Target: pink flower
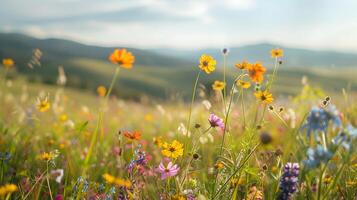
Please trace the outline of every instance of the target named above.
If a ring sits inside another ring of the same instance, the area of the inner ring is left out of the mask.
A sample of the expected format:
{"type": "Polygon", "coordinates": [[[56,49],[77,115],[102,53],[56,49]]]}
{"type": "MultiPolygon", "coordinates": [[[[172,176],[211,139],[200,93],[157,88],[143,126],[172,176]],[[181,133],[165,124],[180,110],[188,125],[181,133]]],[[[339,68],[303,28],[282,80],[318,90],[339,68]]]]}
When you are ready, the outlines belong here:
{"type": "Polygon", "coordinates": [[[162,162],[161,162],[157,170],[160,174],[161,172],[161,178],[162,180],[168,178],[168,177],[172,177],[178,174],[180,168],[175,164],[174,166],[172,162],[169,162],[166,168],[162,162]]]}
{"type": "Polygon", "coordinates": [[[212,128],[213,126],[213,128],[217,127],[221,128],[223,131],[225,127],[224,124],[223,120],[216,115],[212,113],[209,117],[208,120],[212,128]]]}

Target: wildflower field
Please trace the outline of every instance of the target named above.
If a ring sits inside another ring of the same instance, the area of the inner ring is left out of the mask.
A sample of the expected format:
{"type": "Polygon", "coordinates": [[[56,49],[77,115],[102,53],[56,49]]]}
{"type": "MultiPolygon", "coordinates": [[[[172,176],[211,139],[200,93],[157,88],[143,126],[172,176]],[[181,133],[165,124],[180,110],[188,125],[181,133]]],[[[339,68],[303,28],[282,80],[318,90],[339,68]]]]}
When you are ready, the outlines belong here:
{"type": "MultiPolygon", "coordinates": [[[[112,93],[123,71],[128,74],[135,65],[136,55],[126,49],[115,49],[108,57],[108,62],[112,63],[112,80],[98,86],[96,95],[67,88],[65,71],[60,67],[57,86],[33,83],[21,78],[13,80],[9,76],[16,67],[16,59],[2,58],[0,96],[0,199],[117,199],[176,200],[241,199],[250,200],[273,199],[357,199],[357,154],[355,149],[357,134],[357,114],[356,93],[343,88],[333,94],[323,91],[303,77],[300,92],[293,96],[281,97],[273,92],[279,78],[279,69],[284,67],[284,49],[277,48],[265,53],[271,56],[271,63],[239,61],[233,66],[218,62],[211,55],[203,54],[190,72],[197,77],[193,80],[186,80],[193,83],[190,91],[191,97],[189,101],[144,101],[138,102],[121,99],[112,93]],[[203,77],[210,76],[219,70],[223,76],[208,88],[199,83],[203,77]],[[274,66],[270,71],[266,69],[267,64],[274,66]],[[231,81],[228,76],[236,77],[231,81]]],[[[33,68],[39,64],[40,50],[30,63],[33,68]]],[[[224,62],[229,55],[228,49],[222,49],[222,55],[224,62]]]]}

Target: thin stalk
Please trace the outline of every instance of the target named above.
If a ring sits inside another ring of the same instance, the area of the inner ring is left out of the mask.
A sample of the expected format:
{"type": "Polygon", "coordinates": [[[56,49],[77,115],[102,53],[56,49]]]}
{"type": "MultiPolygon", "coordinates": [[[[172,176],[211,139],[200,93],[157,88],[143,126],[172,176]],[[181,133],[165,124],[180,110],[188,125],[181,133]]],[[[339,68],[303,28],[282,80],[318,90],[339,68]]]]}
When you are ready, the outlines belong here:
{"type": "Polygon", "coordinates": [[[197,87],[199,78],[201,73],[201,70],[200,70],[197,75],[193,89],[191,101],[189,112],[189,115],[187,125],[187,133],[186,133],[187,135],[190,130],[190,125],[192,112],[192,108],[195,100],[196,92],[197,87]]]}
{"type": "Polygon", "coordinates": [[[246,124],[245,110],[244,95],[244,90],[242,87],[241,94],[241,104],[243,119],[243,130],[245,130],[246,124]]]}
{"type": "MultiPolygon", "coordinates": [[[[277,74],[279,64],[278,66],[278,58],[275,58],[274,68],[272,77],[269,81],[266,89],[268,91],[270,91],[271,88],[277,74]]],[[[268,106],[265,105],[263,110],[262,117],[261,116],[260,125],[264,119],[266,111],[266,107],[268,106]]]]}
{"type": "MultiPolygon", "coordinates": [[[[197,75],[193,89],[192,94],[191,102],[190,106],[188,119],[186,127],[186,134],[187,136],[190,131],[190,128],[191,118],[193,105],[195,100],[196,92],[197,87],[199,79],[201,72],[201,70],[200,70],[197,75]]],[[[186,148],[186,143],[185,146],[186,148]]]]}
{"type": "Polygon", "coordinates": [[[33,185],[31,189],[30,190],[23,199],[26,200],[28,197],[32,192],[36,186],[47,172],[45,171],[44,171],[33,185]]]}
{"type": "MultiPolygon", "coordinates": [[[[232,101],[234,96],[233,93],[235,88],[236,82],[237,81],[245,75],[239,75],[235,80],[232,86],[230,96],[230,100],[228,106],[227,112],[226,112],[224,124],[223,135],[220,147],[220,151],[218,155],[219,158],[222,154],[225,140],[226,131],[227,127],[227,124],[231,107],[232,101]]],[[[218,177],[218,173],[217,171],[215,178],[214,189],[215,189],[217,182],[218,177]]],[[[242,87],[241,91],[243,89],[242,87]]]]}
{"type": "Polygon", "coordinates": [[[116,67],[115,73],[114,74],[109,88],[107,93],[105,97],[105,102],[106,104],[108,100],[114,86],[120,71],[120,67],[116,67]]]}
{"type": "Polygon", "coordinates": [[[213,197],[213,199],[217,199],[215,198],[221,193],[223,189],[227,184],[245,164],[249,159],[255,151],[260,144],[259,142],[251,151],[240,166],[229,176],[221,187],[213,197]]]}
{"type": "Polygon", "coordinates": [[[317,200],[320,200],[320,198],[322,191],[321,192],[322,188],[322,181],[325,170],[327,169],[328,163],[326,163],[321,172],[319,179],[318,189],[317,196],[317,200]]]}
{"type": "Polygon", "coordinates": [[[226,76],[226,56],[224,53],[223,58],[223,75],[224,85],[225,83],[223,91],[224,99],[224,106],[225,112],[227,112],[226,107],[226,100],[227,96],[226,87],[227,89],[226,85],[227,87],[226,76]]]}
{"type": "Polygon", "coordinates": [[[49,164],[47,161],[46,175],[46,179],[49,191],[51,200],[53,200],[52,192],[51,189],[49,181],[48,165],[49,164]]]}

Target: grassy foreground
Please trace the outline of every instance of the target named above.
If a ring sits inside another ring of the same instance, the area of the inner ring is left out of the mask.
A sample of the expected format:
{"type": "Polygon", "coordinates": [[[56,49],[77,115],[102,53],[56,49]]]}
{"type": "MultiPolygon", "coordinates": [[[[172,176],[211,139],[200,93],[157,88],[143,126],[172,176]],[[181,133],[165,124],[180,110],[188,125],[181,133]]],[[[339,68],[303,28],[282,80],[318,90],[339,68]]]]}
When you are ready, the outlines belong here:
{"type": "MultiPolygon", "coordinates": [[[[215,72],[213,58],[201,57],[199,68],[191,72],[194,81],[197,74],[197,83],[189,93],[193,92],[193,104],[177,101],[155,102],[144,98],[139,102],[123,101],[110,95],[111,87],[102,87],[96,96],[60,86],[49,86],[27,82],[20,77],[14,81],[6,80],[6,74],[2,72],[0,98],[0,197],[4,199],[176,199],[182,200],[229,199],[351,199],[357,198],[357,156],[355,148],[357,133],[357,105],[354,100],[357,96],[347,88],[338,89],[339,85],[328,83],[336,90],[325,92],[314,86],[318,78],[311,82],[297,78],[292,82],[296,95],[279,98],[274,92],[276,87],[292,89],[287,85],[278,84],[285,76],[279,72],[278,56],[271,62],[275,64],[275,70],[267,73],[257,64],[250,64],[247,68],[240,66],[236,70],[229,69],[211,89],[200,85],[200,79],[215,72]]],[[[131,70],[125,71],[117,66],[111,73],[114,77],[111,85],[115,87],[116,80],[121,78],[121,73],[130,74],[131,70]]],[[[153,78],[152,82],[162,87],[166,84],[153,78]]],[[[142,79],[132,74],[136,79],[142,79]]]]}

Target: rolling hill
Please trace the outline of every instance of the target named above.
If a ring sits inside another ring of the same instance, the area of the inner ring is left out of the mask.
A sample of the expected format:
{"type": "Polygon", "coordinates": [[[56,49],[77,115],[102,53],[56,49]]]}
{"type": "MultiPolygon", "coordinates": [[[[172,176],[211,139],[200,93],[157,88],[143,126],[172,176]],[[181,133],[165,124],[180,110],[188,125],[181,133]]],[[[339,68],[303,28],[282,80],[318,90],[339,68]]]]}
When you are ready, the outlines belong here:
{"type": "MultiPolygon", "coordinates": [[[[247,60],[251,62],[260,61],[271,67],[271,58],[269,53],[271,49],[278,47],[284,49],[284,66],[291,67],[357,67],[357,54],[353,53],[346,53],[334,51],[319,51],[287,47],[279,45],[267,43],[263,43],[257,44],[229,48],[229,54],[227,58],[227,63],[232,65],[243,60],[247,60]]],[[[220,61],[222,61],[222,57],[221,52],[217,49],[207,48],[209,49],[187,50],[165,49],[152,49],[156,52],[164,55],[173,56],[192,62],[194,62],[198,57],[204,53],[212,55],[220,61]]]]}
{"type": "MultiPolygon", "coordinates": [[[[63,65],[68,79],[67,86],[94,92],[98,85],[109,85],[115,66],[107,61],[107,56],[115,47],[101,47],[86,45],[71,41],[59,39],[38,39],[21,34],[9,33],[0,33],[0,58],[11,57],[16,61],[16,71],[26,78],[29,82],[52,84],[56,83],[59,65],[63,65]],[[43,53],[41,61],[42,66],[30,70],[27,66],[34,48],[39,48],[43,53]]],[[[220,51],[216,49],[195,50],[189,51],[128,48],[136,55],[136,63],[132,70],[122,70],[114,93],[124,98],[139,99],[142,95],[161,99],[173,96],[187,99],[190,95],[192,86],[197,72],[197,60],[202,53],[214,55],[218,60],[218,71],[208,76],[202,76],[201,83],[208,88],[214,80],[222,79],[220,57],[220,51]]],[[[332,52],[323,52],[289,48],[284,48],[285,55],[284,62],[275,90],[281,94],[293,94],[299,91],[301,77],[305,75],[309,77],[312,83],[319,85],[328,90],[339,90],[349,84],[352,90],[357,90],[357,69],[351,66],[357,66],[357,56],[353,54],[332,52]],[[346,67],[337,71],[337,66],[338,67],[346,67]]],[[[269,50],[276,45],[266,44],[259,44],[230,49],[229,61],[232,72],[227,79],[233,81],[233,76],[237,73],[231,65],[234,61],[246,59],[252,61],[259,60],[268,66],[272,61],[269,57],[269,50]]]]}

